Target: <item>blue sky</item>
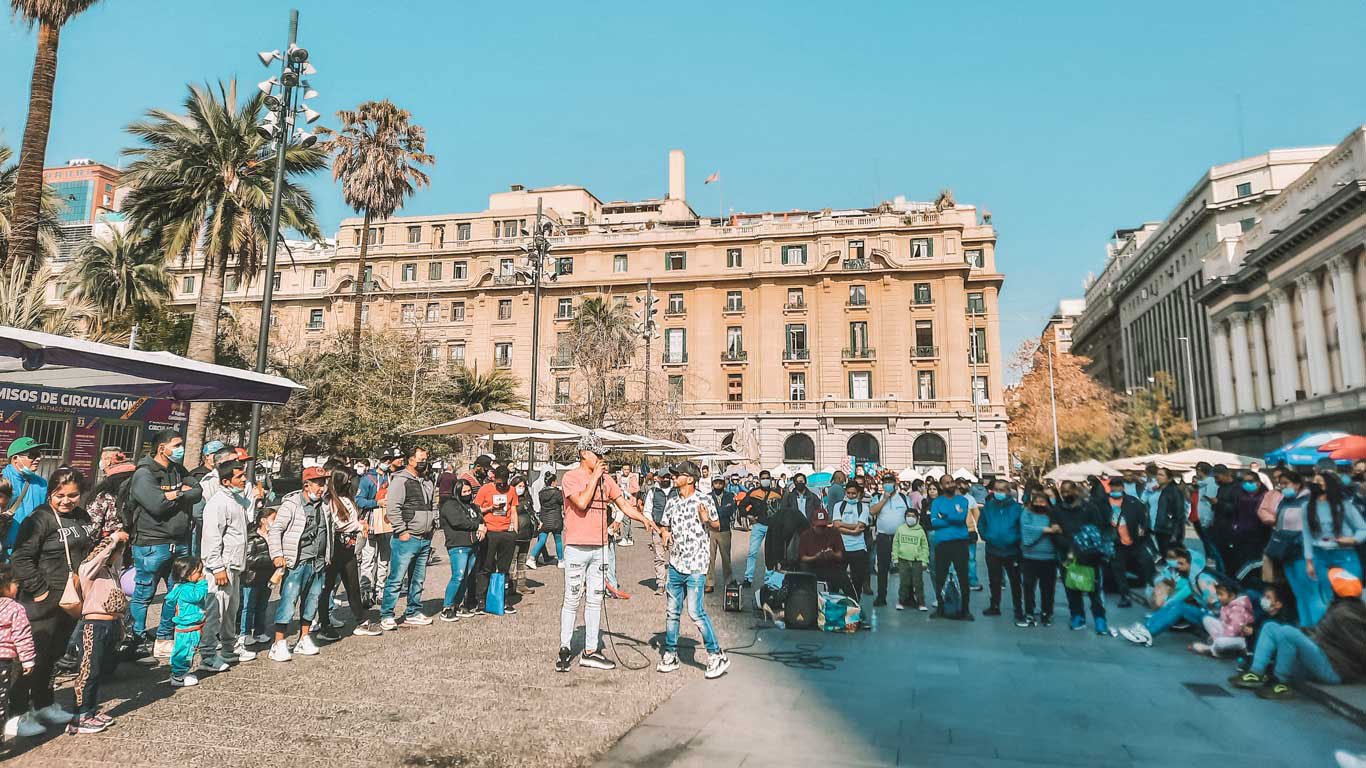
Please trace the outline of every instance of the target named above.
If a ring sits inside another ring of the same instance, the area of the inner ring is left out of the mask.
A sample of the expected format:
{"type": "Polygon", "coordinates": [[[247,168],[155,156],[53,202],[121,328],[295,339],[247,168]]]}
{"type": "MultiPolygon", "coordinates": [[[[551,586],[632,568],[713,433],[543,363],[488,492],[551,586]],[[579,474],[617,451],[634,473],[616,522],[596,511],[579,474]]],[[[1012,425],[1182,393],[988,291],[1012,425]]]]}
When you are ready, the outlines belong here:
{"type": "MultiPolygon", "coordinates": [[[[1001,305],[1004,350],[1038,332],[1059,298],[1080,295],[1083,276],[1100,268],[1106,239],[1115,228],[1162,217],[1206,167],[1246,154],[1274,147],[1335,143],[1366,117],[1366,94],[1357,77],[1366,6],[1357,0],[1281,3],[1190,2],[1098,3],[935,2],[835,3],[522,3],[300,0],[301,38],[318,69],[314,107],[328,115],[368,99],[390,97],[428,129],[429,150],[439,157],[431,188],[412,199],[406,213],[482,209],[488,193],[511,184],[583,183],[605,200],[662,195],[668,148],[687,151],[690,203],[703,214],[718,211],[717,189],[701,185],[708,172],[722,172],[726,207],[747,210],[866,206],[899,194],[929,201],[941,187],[993,213],[999,234],[997,266],[1007,275],[1001,305]]],[[[177,107],[189,82],[237,76],[250,85],[266,77],[253,52],[284,46],[289,2],[106,0],[63,31],[49,165],[84,156],[114,164],[128,140],[121,129],[150,106],[177,107]]],[[[35,35],[19,23],[0,20],[0,139],[17,146],[22,134],[35,35]]],[[[348,213],[329,177],[315,180],[325,232],[348,213]]]]}

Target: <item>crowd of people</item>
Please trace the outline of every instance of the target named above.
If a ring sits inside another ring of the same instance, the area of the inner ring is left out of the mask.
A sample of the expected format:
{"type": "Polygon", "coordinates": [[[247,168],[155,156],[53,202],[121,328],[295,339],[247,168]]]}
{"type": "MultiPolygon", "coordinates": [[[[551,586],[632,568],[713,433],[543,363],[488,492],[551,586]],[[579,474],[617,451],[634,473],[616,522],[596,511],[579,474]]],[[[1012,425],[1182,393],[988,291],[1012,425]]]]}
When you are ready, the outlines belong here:
{"type": "Polygon", "coordinates": [[[1366,465],[1240,471],[1200,465],[1189,483],[1167,468],[1055,483],[944,478],[906,481],[891,472],[862,466],[813,487],[805,474],[721,474],[688,461],[652,470],[608,465],[605,448],[592,432],[578,442],[576,465],[530,478],[484,454],[467,466],[433,461],[423,446],[384,450],[374,462],[330,461],[303,469],[300,488],[286,493],[249,480],[253,458],[244,449],[210,441],[197,462],[188,462],[179,433],[154,434],[148,454],[135,464],[118,450],[105,450],[94,484],[69,466],[39,475],[43,445],[23,436],[10,444],[0,489],[5,562],[0,565],[0,698],[6,736],[35,736],[59,726],[74,734],[99,733],[114,722],[101,708],[100,684],[121,662],[167,663],[169,686],[182,689],[262,655],[277,664],[320,653],[348,628],[352,636],[375,638],[397,629],[516,613],[519,600],[534,593],[526,574],[544,566],[564,569],[556,670],[615,668],[602,644],[603,600],[632,598],[616,575],[617,551],[643,529],[653,550],[654,590],[664,601],[660,674],[679,670],[678,639],[684,611],[701,634],[706,678],[723,676],[729,666],[703,598],[721,584],[759,599],[772,574],[810,573],[830,591],[870,604],[865,615],[887,605],[948,620],[973,621],[972,593],[986,592],[985,618],[1009,615],[1022,630],[1053,625],[1056,582],[1062,580],[1070,629],[1115,634],[1146,647],[1171,630],[1189,630],[1191,652],[1238,659],[1233,685],[1273,698],[1289,696],[1299,678],[1329,684],[1366,679],[1366,605],[1361,601],[1361,549],[1366,540],[1366,465]],[[451,571],[438,610],[429,615],[422,598],[438,532],[451,571]],[[1151,610],[1144,621],[1111,632],[1106,611],[1108,591],[1124,606],[1140,600],[1151,610]],[[55,702],[56,671],[74,671],[74,712],[55,702]],[[730,562],[735,531],[748,534],[743,564],[730,562]],[[154,626],[148,612],[163,584],[166,594],[154,626]],[[581,613],[585,630],[583,648],[572,647],[581,613]],[[978,578],[978,548],[987,574],[978,578]],[[349,623],[335,609],[345,600],[349,623]]]}

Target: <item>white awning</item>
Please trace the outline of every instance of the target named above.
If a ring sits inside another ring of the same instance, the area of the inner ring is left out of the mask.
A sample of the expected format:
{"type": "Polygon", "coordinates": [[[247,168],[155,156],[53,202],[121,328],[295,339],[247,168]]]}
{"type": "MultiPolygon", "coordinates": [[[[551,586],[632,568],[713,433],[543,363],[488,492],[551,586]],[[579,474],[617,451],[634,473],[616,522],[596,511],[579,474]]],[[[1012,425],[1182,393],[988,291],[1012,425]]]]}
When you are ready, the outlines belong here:
{"type": "Polygon", "coordinates": [[[482,413],[474,414],[440,424],[412,431],[408,435],[427,436],[466,435],[478,435],[485,436],[496,433],[513,434],[544,433],[560,433],[564,431],[544,422],[531,419],[527,417],[500,411],[489,411],[482,413]]]}

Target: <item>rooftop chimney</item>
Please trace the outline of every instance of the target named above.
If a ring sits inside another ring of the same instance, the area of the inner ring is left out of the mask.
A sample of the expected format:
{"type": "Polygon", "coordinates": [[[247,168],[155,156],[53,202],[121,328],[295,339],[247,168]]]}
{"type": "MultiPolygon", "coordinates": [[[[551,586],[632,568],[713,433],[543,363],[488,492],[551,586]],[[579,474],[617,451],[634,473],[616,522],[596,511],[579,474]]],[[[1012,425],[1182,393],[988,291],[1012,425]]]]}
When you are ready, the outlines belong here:
{"type": "Polygon", "coordinates": [[[524,191],[525,189],[524,185],[520,184],[512,184],[509,191],[516,192],[524,191]]]}
{"type": "Polygon", "coordinates": [[[670,150],[669,157],[669,176],[668,199],[685,201],[685,159],[683,150],[670,150]]]}

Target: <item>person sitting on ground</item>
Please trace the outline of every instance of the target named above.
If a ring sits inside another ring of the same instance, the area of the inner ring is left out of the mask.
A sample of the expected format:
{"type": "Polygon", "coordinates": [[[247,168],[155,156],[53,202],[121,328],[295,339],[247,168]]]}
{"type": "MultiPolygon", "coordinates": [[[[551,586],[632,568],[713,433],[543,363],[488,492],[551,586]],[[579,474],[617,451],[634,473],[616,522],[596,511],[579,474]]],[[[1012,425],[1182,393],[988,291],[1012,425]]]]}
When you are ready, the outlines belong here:
{"type": "Polygon", "coordinates": [[[1184,548],[1170,547],[1167,555],[1166,568],[1154,585],[1153,604],[1157,609],[1145,621],[1120,629],[1120,634],[1129,641],[1140,645],[1151,646],[1153,638],[1183,621],[1193,625],[1200,625],[1207,614],[1200,599],[1200,591],[1196,582],[1191,553],[1184,548]]]}
{"type": "MultiPolygon", "coordinates": [[[[1263,627],[1270,623],[1287,623],[1286,618],[1294,613],[1288,607],[1293,598],[1287,586],[1279,583],[1266,584],[1255,611],[1253,622],[1242,629],[1247,649],[1255,648],[1258,638],[1263,627]]],[[[1245,672],[1251,667],[1253,655],[1249,649],[1238,657],[1235,666],[1239,672],[1245,672]]]]}
{"type": "Polygon", "coordinates": [[[812,526],[801,533],[799,540],[799,558],[803,569],[815,575],[818,581],[824,581],[831,591],[839,592],[856,600],[858,596],[852,581],[848,577],[844,563],[845,553],[843,535],[831,525],[830,512],[823,507],[813,515],[812,526]]]}
{"type": "Polygon", "coordinates": [[[1246,629],[1252,626],[1254,619],[1253,605],[1249,597],[1241,593],[1236,582],[1224,578],[1215,584],[1215,592],[1221,607],[1218,618],[1208,615],[1203,618],[1203,627],[1210,637],[1209,643],[1193,643],[1189,647],[1193,652],[1217,657],[1246,651],[1246,629]]]}
{"type": "Polygon", "coordinates": [[[1232,686],[1255,690],[1259,697],[1271,699],[1291,698],[1294,694],[1289,683],[1301,680],[1330,685],[1355,683],[1366,680],[1366,604],[1362,600],[1362,579],[1341,568],[1333,568],[1326,574],[1335,592],[1334,600],[1319,622],[1312,628],[1304,629],[1269,621],[1259,634],[1252,664],[1249,670],[1230,679],[1232,686]]]}
{"type": "Polygon", "coordinates": [[[915,509],[911,507],[905,510],[903,523],[897,530],[893,539],[891,556],[895,561],[899,577],[899,590],[896,610],[911,608],[921,611],[927,611],[924,590],[924,576],[929,556],[929,541],[915,509]]]}

